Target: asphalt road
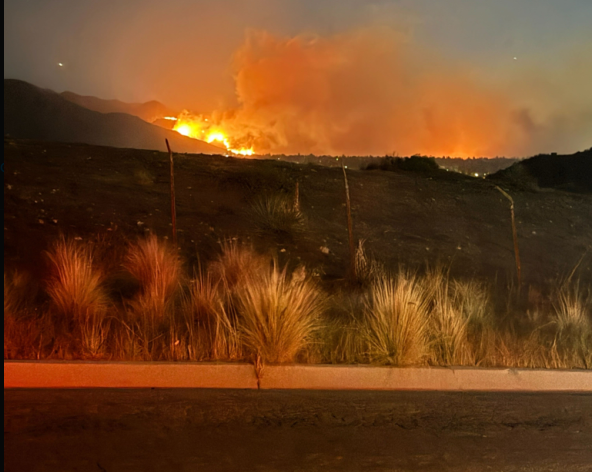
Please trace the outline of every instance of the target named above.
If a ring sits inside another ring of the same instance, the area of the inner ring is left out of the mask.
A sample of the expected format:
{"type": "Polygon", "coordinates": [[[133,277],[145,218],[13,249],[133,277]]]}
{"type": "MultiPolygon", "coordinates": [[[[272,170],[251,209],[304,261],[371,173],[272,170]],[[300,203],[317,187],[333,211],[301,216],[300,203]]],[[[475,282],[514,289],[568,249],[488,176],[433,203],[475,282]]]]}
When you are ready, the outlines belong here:
{"type": "Polygon", "coordinates": [[[58,391],[39,390],[35,391],[5,391],[4,447],[4,470],[8,472],[95,472],[161,471],[188,472],[227,472],[408,471],[501,472],[592,471],[592,395],[427,393],[411,392],[302,392],[183,390],[83,390],[58,391]]]}

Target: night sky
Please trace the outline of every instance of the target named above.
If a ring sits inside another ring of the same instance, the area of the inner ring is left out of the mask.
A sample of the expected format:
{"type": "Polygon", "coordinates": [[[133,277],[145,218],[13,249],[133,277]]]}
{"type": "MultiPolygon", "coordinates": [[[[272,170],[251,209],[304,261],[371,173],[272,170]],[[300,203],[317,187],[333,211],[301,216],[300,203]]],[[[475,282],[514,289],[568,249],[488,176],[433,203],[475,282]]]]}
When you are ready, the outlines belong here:
{"type": "MultiPolygon", "coordinates": [[[[441,64],[480,85],[505,95],[515,109],[527,109],[527,128],[532,121],[548,128],[544,135],[565,136],[556,142],[560,150],[576,150],[592,140],[588,125],[592,125],[592,32],[592,0],[578,0],[260,0],[4,0],[4,77],[23,79],[41,87],[127,101],[159,100],[172,107],[187,108],[200,112],[233,107],[245,99],[234,80],[241,70],[236,68],[236,54],[254,32],[265,32],[286,44],[294,37],[334,38],[372,30],[388,31],[398,38],[413,61],[440,71],[441,64]]],[[[532,145],[520,144],[509,149],[518,152],[537,151],[532,145]]],[[[390,68],[373,72],[387,76],[390,68]]]]}

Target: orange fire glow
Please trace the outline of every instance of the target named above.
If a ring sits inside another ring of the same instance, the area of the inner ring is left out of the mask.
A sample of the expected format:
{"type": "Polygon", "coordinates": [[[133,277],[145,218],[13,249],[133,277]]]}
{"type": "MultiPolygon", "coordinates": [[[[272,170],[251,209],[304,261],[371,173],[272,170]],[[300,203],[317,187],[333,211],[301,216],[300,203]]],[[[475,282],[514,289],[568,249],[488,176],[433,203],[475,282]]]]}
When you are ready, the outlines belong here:
{"type": "Polygon", "coordinates": [[[227,133],[218,126],[205,117],[192,115],[186,112],[176,119],[176,123],[174,130],[183,135],[194,139],[198,139],[210,143],[217,143],[221,144],[230,152],[234,154],[247,157],[255,154],[254,148],[241,146],[237,143],[234,143],[227,133]]]}
{"type": "Polygon", "coordinates": [[[237,103],[203,115],[183,112],[174,123],[174,129],[185,136],[216,144],[237,155],[294,154],[377,156],[395,153],[402,156],[421,155],[464,157],[480,156],[523,155],[533,152],[536,139],[545,144],[548,117],[524,101],[516,99],[516,93],[483,79],[466,64],[443,57],[393,30],[380,28],[358,30],[328,37],[303,35],[292,37],[278,37],[266,32],[251,31],[233,59],[237,103]]]}

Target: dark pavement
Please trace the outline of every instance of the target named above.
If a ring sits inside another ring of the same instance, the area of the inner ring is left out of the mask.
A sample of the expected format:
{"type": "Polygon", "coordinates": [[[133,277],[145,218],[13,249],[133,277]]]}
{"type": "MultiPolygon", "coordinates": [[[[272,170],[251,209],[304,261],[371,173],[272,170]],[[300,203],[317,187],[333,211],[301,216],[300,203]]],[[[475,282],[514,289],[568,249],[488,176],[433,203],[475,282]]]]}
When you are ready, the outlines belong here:
{"type": "Polygon", "coordinates": [[[301,392],[182,390],[128,390],[14,391],[5,391],[4,469],[8,472],[94,472],[163,471],[186,472],[226,472],[407,471],[501,472],[592,471],[592,395],[427,393],[415,392],[301,392]]]}

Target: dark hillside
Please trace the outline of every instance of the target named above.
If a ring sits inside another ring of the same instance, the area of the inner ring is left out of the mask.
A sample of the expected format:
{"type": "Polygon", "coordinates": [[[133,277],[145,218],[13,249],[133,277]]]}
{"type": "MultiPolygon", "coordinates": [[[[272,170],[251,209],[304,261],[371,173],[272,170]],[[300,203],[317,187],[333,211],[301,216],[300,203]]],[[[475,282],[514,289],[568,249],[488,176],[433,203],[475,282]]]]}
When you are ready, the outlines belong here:
{"type": "Polygon", "coordinates": [[[152,101],[144,103],[127,103],[117,100],[106,100],[91,96],[84,96],[71,92],[63,92],[60,95],[67,100],[88,109],[102,113],[123,113],[138,117],[147,122],[151,123],[166,116],[177,116],[178,112],[170,109],[163,104],[157,101],[152,101]]]}
{"type": "Polygon", "coordinates": [[[507,169],[502,170],[491,176],[493,180],[510,183],[519,186],[535,186],[541,188],[550,188],[574,192],[592,193],[592,149],[572,155],[540,155],[517,163],[507,169]]]}
{"type": "MultiPolygon", "coordinates": [[[[261,250],[273,250],[284,260],[301,261],[328,281],[344,277],[348,266],[348,251],[343,176],[341,169],[287,163],[278,161],[246,160],[208,156],[180,155],[176,162],[178,217],[181,244],[185,257],[195,262],[198,255],[204,260],[216,256],[221,240],[234,237],[255,243],[261,250]],[[259,234],[252,216],[252,203],[265,196],[283,194],[292,199],[297,181],[300,185],[301,208],[306,219],[304,231],[289,238],[259,234]]],[[[5,140],[4,147],[6,169],[4,193],[4,252],[6,268],[22,265],[39,270],[42,251],[61,234],[89,239],[101,234],[123,240],[152,231],[162,236],[170,235],[170,212],[168,156],[164,153],[83,145],[41,143],[5,140]]],[[[454,275],[502,280],[515,271],[509,204],[492,182],[444,172],[435,175],[406,171],[357,171],[349,170],[356,238],[367,240],[367,251],[395,271],[400,264],[413,268],[422,267],[426,261],[451,264],[454,275]]],[[[496,181],[514,196],[524,274],[527,281],[550,281],[569,274],[587,250],[591,250],[581,264],[578,273],[585,283],[592,283],[592,196],[558,191],[534,192],[520,190],[496,181]]]]}
{"type": "Polygon", "coordinates": [[[51,142],[80,143],[126,148],[157,150],[166,150],[165,139],[169,139],[174,150],[178,152],[213,154],[223,154],[225,150],[198,140],[189,139],[174,132],[148,123],[137,117],[120,113],[105,114],[89,110],[66,100],[58,94],[48,90],[43,90],[25,82],[14,80],[4,80],[4,135],[19,139],[27,139],[51,142]]]}

